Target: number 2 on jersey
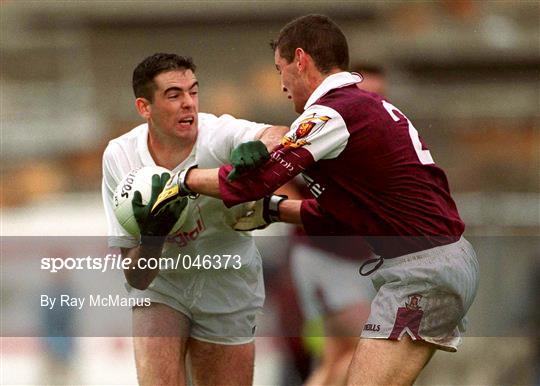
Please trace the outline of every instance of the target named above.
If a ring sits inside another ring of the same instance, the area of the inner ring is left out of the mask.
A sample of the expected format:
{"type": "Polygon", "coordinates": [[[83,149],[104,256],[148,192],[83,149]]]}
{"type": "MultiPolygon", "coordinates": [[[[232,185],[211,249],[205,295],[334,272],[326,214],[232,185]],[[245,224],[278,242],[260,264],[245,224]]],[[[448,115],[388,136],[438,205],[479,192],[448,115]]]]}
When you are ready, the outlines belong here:
{"type": "Polygon", "coordinates": [[[408,124],[408,129],[411,140],[416,153],[420,162],[425,165],[435,163],[429,151],[422,149],[422,145],[420,141],[418,132],[409,119],[396,107],[388,102],[384,100],[382,102],[383,106],[387,111],[394,121],[398,122],[401,119],[395,114],[394,110],[398,112],[407,120],[408,124]]]}

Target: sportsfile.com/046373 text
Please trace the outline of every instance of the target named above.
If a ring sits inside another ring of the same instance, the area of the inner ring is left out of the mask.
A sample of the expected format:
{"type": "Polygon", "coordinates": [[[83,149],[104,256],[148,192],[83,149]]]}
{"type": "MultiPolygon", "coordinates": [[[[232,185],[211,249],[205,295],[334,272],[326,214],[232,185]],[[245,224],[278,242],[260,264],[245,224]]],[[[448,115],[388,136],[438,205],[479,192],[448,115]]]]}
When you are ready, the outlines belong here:
{"type": "Polygon", "coordinates": [[[139,258],[133,266],[131,258],[124,258],[119,254],[108,254],[103,257],[94,257],[90,256],[82,257],[69,257],[65,258],[47,257],[41,258],[41,262],[40,269],[55,273],[64,270],[90,270],[104,272],[111,270],[142,269],[149,269],[172,270],[181,269],[186,270],[195,269],[199,270],[224,269],[240,269],[242,266],[241,256],[229,254],[219,255],[195,255],[195,256],[179,254],[176,258],[171,257],[153,258],[139,258]]]}

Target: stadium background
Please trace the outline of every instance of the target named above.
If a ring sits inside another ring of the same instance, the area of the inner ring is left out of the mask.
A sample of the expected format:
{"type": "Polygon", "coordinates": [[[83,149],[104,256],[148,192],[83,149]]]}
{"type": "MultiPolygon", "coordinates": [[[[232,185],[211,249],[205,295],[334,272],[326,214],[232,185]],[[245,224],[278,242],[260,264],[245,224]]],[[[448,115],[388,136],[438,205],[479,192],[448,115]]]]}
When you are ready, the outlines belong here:
{"type": "MultiPolygon", "coordinates": [[[[282,95],[268,42],[291,17],[309,13],[324,13],[336,19],[348,37],[352,61],[382,65],[387,72],[389,100],[408,115],[428,143],[437,163],[447,172],[456,201],[467,225],[467,235],[476,247],[481,265],[481,287],[470,314],[471,330],[460,354],[437,354],[418,384],[532,384],[539,382],[538,294],[540,274],[538,239],[540,232],[540,123],[540,4],[536,1],[455,1],[409,2],[403,1],[319,2],[63,1],[5,0],[0,2],[1,36],[1,231],[3,243],[11,236],[90,236],[106,234],[100,195],[101,155],[107,141],[141,122],[134,109],[131,82],[132,69],[143,57],[159,51],[191,55],[198,66],[201,111],[230,114],[257,121],[288,124],[296,117],[288,100],[282,95]]],[[[135,376],[129,338],[76,338],[70,358],[50,369],[51,349],[45,340],[23,332],[36,330],[38,311],[25,302],[29,281],[18,255],[2,251],[2,311],[1,384],[38,384],[55,382],[55,374],[69,367],[73,384],[135,384],[135,376]],[[25,328],[9,330],[14,323],[25,328]]],[[[274,318],[273,295],[270,289],[258,347],[255,385],[278,385],[280,369],[288,362],[274,318]]],[[[261,244],[268,282],[280,282],[273,274],[283,262],[282,253],[261,244]]]]}

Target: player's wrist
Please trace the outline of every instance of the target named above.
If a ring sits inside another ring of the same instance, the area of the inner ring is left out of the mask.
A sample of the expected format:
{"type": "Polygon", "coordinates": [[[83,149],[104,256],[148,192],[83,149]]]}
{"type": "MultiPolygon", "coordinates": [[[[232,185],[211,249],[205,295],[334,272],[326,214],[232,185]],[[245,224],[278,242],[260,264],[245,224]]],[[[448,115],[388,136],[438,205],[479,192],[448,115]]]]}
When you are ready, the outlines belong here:
{"type": "Polygon", "coordinates": [[[192,166],[182,170],[178,175],[178,181],[179,191],[182,196],[188,196],[188,197],[193,199],[198,197],[200,195],[197,193],[192,191],[189,187],[187,183],[188,176],[190,172],[194,169],[198,167],[198,165],[194,165],[192,166]]]}
{"type": "Polygon", "coordinates": [[[147,248],[162,248],[165,242],[166,238],[167,237],[163,235],[156,236],[158,235],[141,234],[141,236],[139,242],[139,246],[141,246],[147,248]]]}
{"type": "Polygon", "coordinates": [[[264,207],[263,216],[264,220],[268,223],[278,222],[281,221],[279,208],[281,203],[289,197],[285,195],[273,195],[271,196],[265,197],[264,202],[264,207]]]}

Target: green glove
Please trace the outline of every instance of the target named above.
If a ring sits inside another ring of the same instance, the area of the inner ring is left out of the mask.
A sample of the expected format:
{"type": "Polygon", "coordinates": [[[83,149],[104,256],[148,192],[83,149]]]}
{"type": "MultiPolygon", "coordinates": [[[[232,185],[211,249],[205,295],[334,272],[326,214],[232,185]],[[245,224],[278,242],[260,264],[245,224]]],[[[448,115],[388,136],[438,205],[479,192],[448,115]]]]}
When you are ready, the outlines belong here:
{"type": "Polygon", "coordinates": [[[227,178],[230,181],[237,179],[242,173],[255,168],[265,163],[270,157],[270,155],[266,147],[263,142],[258,140],[256,141],[252,141],[240,144],[231,153],[230,161],[233,167],[227,178]]]}
{"type": "Polygon", "coordinates": [[[160,176],[156,173],[152,177],[152,184],[151,197],[149,201],[145,206],[142,202],[142,197],[139,191],[134,192],[134,196],[132,200],[132,206],[135,218],[139,227],[141,236],[141,240],[146,236],[164,238],[170,232],[177,221],[182,211],[187,206],[187,197],[182,197],[169,203],[161,208],[158,212],[151,213],[151,209],[156,201],[159,194],[163,189],[171,175],[164,173],[160,176]]]}

